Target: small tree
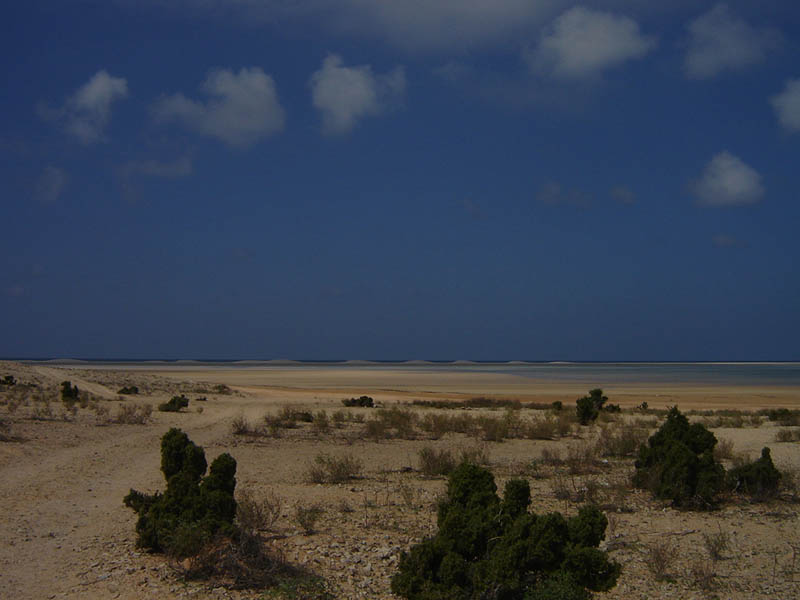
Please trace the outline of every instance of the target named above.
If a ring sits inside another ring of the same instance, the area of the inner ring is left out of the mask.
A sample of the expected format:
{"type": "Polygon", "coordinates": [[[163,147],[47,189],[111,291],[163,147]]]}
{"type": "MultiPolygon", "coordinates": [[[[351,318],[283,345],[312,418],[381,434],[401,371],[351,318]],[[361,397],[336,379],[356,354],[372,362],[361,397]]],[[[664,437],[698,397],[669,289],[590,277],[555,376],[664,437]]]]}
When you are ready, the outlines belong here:
{"type": "Polygon", "coordinates": [[[565,598],[585,599],[589,595],[586,590],[607,590],[614,586],[621,568],[597,547],[604,538],[607,519],[596,507],[583,507],[575,518],[565,519],[561,514],[537,515],[528,512],[530,501],[530,488],[526,480],[512,480],[507,483],[502,501],[496,494],[496,486],[491,471],[463,462],[449,477],[446,499],[438,506],[438,534],[413,547],[409,553],[402,556],[397,574],[392,578],[392,592],[411,600],[468,600],[474,598],[502,598],[512,600],[527,598],[553,598],[548,594],[558,588],[565,598]]]}
{"type": "Polygon", "coordinates": [[[589,391],[589,395],[581,398],[576,401],[576,408],[578,419],[581,425],[587,425],[597,419],[600,410],[602,410],[608,398],[603,395],[603,389],[596,388],[589,391]]]}
{"type": "Polygon", "coordinates": [[[196,555],[217,534],[232,535],[234,531],[233,523],[236,512],[236,502],[234,498],[236,462],[228,453],[221,454],[213,461],[206,476],[207,465],[204,450],[195,444],[180,429],[172,428],[163,437],[161,443],[161,470],[167,483],[166,492],[149,495],[131,489],[124,499],[124,503],[138,514],[136,529],[138,536],[137,545],[152,552],[165,552],[177,558],[182,558],[196,555]]]}

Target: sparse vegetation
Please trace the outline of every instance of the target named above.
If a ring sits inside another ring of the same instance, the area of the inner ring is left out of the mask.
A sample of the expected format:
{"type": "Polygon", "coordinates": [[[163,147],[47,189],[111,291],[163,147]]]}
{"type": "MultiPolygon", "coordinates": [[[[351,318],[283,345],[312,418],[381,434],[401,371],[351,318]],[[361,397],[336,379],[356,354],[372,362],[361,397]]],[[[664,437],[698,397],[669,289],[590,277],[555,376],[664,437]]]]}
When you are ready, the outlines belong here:
{"type": "Polygon", "coordinates": [[[668,578],[676,557],[675,550],[671,542],[661,540],[652,543],[645,546],[645,563],[657,581],[662,581],[668,578]]]}

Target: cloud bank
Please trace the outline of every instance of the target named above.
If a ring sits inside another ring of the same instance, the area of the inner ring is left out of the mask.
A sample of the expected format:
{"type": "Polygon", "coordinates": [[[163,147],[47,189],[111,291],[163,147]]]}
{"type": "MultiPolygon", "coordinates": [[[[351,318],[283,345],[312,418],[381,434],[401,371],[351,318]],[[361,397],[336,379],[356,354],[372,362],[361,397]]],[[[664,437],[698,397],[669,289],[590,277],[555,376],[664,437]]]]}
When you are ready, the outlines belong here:
{"type": "Polygon", "coordinates": [[[286,118],[284,109],[280,104],[273,79],[259,67],[241,68],[238,73],[225,69],[212,70],[200,89],[209,97],[205,102],[190,99],[179,93],[159,99],[153,106],[153,116],[159,123],[175,122],[198,134],[218,139],[232,147],[248,147],[266,137],[283,130],[286,118]]]}
{"type": "Polygon", "coordinates": [[[760,174],[740,159],[727,151],[723,151],[712,158],[699,180],[692,183],[691,188],[699,203],[703,205],[716,207],[746,205],[759,202],[763,197],[765,193],[760,174]]]}
{"type": "Polygon", "coordinates": [[[339,135],[348,133],[354,128],[359,120],[365,117],[378,115],[399,104],[407,86],[403,67],[398,67],[383,75],[374,75],[369,65],[346,67],[339,55],[331,55],[325,58],[320,69],[312,74],[309,82],[312,92],[312,102],[314,107],[320,111],[322,118],[322,131],[328,135],[339,135]]]}
{"type": "Polygon", "coordinates": [[[688,77],[694,79],[709,79],[725,71],[739,70],[758,63],[764,60],[768,51],[772,49],[779,43],[780,34],[770,29],[757,29],[732,13],[726,4],[720,3],[704,14],[691,21],[687,27],[689,37],[684,66],[688,77]]]}

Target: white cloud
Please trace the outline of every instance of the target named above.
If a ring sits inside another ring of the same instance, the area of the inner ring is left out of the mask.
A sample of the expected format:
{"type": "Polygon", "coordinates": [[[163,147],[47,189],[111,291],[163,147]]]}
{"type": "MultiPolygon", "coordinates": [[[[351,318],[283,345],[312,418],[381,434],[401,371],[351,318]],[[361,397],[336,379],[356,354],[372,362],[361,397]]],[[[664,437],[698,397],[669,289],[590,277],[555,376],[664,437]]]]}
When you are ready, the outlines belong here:
{"type": "Polygon", "coordinates": [[[105,130],[111,118],[111,109],[113,102],[128,97],[127,79],[110,76],[104,69],[96,73],[87,83],[77,89],[75,93],[68,98],[62,107],[53,109],[43,106],[39,106],[39,113],[43,118],[60,122],[63,126],[65,131],[85,144],[89,144],[105,140],[105,130]]]}
{"type": "Polygon", "coordinates": [[[201,88],[209,98],[206,102],[192,100],[180,93],[164,97],[157,101],[153,108],[154,117],[161,122],[177,121],[188,129],[202,135],[216,138],[231,146],[247,147],[270,135],[283,130],[285,122],[285,112],[279,101],[274,81],[258,67],[240,69],[238,73],[224,69],[211,70],[201,88]]]}
{"type": "Polygon", "coordinates": [[[771,29],[754,27],[732,13],[726,4],[721,3],[689,23],[687,27],[689,34],[688,47],[685,59],[685,69],[688,77],[696,79],[705,79],[713,77],[726,70],[738,70],[758,63],[765,59],[766,53],[780,42],[780,34],[771,29]]]}
{"type": "Polygon", "coordinates": [[[787,130],[791,132],[800,131],[800,79],[787,80],[785,88],[781,93],[771,98],[770,101],[777,114],[780,124],[787,130]]]}
{"type": "Polygon", "coordinates": [[[347,133],[353,129],[359,119],[380,114],[399,103],[405,91],[406,83],[403,67],[397,67],[384,75],[375,75],[369,65],[345,67],[340,56],[330,55],[324,59],[320,69],[312,74],[310,81],[313,105],[321,112],[323,132],[331,135],[347,133]]]}
{"type": "Polygon", "coordinates": [[[129,161],[120,167],[120,174],[128,177],[136,175],[140,175],[153,177],[174,178],[184,177],[193,173],[193,166],[191,158],[187,156],[171,162],[162,162],[150,159],[141,161],[129,161]]]}
{"type": "Polygon", "coordinates": [[[533,70],[548,72],[563,79],[578,79],[594,76],[605,70],[619,65],[627,61],[641,58],[656,46],[656,39],[642,34],[636,21],[628,17],[577,6],[565,12],[546,28],[536,48],[525,52],[524,56],[533,70]]]}
{"type": "Polygon", "coordinates": [[[34,197],[37,201],[45,203],[53,203],[58,200],[68,184],[69,176],[65,170],[51,165],[44,168],[36,182],[34,189],[34,197]]]}
{"type": "Polygon", "coordinates": [[[691,188],[699,203],[708,206],[731,206],[752,204],[761,200],[765,193],[760,174],[740,159],[725,150],[713,157],[705,169],[700,179],[692,183],[691,188]]]}

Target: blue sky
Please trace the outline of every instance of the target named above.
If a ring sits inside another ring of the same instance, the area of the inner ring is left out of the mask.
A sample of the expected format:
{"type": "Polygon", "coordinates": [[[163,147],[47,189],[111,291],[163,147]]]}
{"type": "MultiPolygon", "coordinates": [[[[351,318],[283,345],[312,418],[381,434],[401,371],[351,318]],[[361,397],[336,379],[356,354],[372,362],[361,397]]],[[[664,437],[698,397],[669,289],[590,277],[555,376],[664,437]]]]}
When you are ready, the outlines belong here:
{"type": "Polygon", "coordinates": [[[380,0],[142,0],[33,2],[7,9],[1,24],[3,93],[0,97],[0,189],[5,227],[0,242],[0,357],[501,359],[564,360],[799,360],[800,329],[800,204],[800,6],[791,1],[731,2],[612,0],[581,4],[560,0],[442,0],[435,2],[380,0]]]}

